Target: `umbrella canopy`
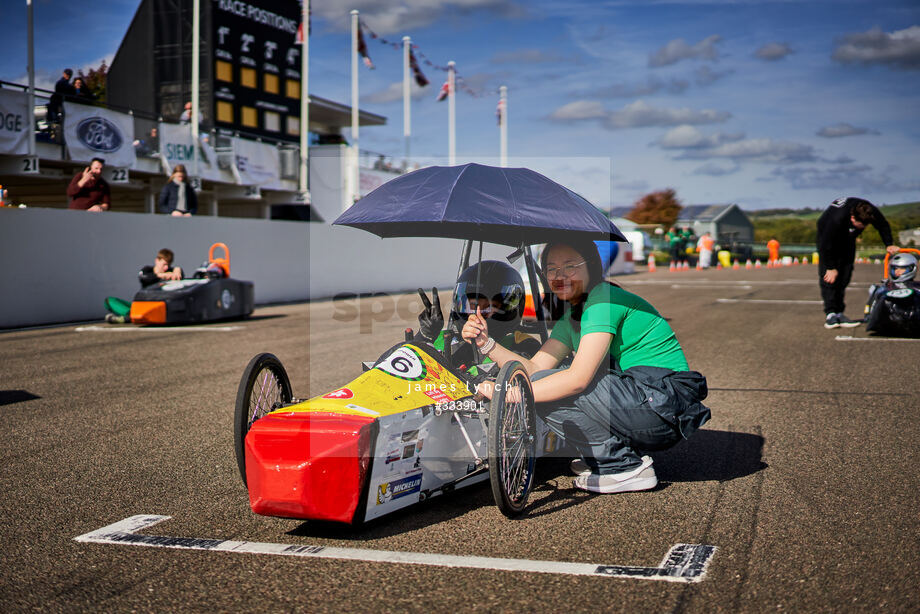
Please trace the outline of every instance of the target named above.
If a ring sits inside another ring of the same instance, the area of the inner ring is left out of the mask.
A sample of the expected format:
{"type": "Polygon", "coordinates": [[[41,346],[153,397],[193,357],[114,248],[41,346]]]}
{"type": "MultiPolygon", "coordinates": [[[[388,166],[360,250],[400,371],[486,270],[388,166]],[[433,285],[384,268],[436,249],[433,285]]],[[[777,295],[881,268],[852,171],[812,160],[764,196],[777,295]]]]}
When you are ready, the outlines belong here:
{"type": "Polygon", "coordinates": [[[427,167],[391,180],[361,199],[332,223],[363,229],[383,237],[436,237],[466,239],[513,246],[582,240],[627,241],[619,229],[600,211],[581,196],[540,174],[525,168],[503,168],[474,164],[450,167],[427,167]]]}

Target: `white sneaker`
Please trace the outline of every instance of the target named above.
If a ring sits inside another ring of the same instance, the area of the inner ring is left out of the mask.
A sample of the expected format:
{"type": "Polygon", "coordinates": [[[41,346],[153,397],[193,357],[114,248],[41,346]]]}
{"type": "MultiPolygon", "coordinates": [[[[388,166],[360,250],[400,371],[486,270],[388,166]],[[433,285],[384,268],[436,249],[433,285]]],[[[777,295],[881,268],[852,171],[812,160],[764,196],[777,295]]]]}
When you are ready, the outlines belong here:
{"type": "Polygon", "coordinates": [[[837,313],[837,321],[839,326],[848,328],[855,327],[859,326],[863,321],[856,321],[852,320],[846,316],[842,313],[837,313]]]}
{"type": "Polygon", "coordinates": [[[615,474],[601,475],[591,473],[579,475],[574,482],[574,486],[579,489],[602,494],[647,490],[655,487],[658,483],[656,474],[652,466],[652,459],[648,456],[642,456],[642,465],[632,470],[615,474]]]}
{"type": "Polygon", "coordinates": [[[573,459],[570,464],[570,469],[574,475],[579,476],[584,475],[588,475],[591,473],[591,469],[585,461],[579,458],[577,459],[573,459]]]}

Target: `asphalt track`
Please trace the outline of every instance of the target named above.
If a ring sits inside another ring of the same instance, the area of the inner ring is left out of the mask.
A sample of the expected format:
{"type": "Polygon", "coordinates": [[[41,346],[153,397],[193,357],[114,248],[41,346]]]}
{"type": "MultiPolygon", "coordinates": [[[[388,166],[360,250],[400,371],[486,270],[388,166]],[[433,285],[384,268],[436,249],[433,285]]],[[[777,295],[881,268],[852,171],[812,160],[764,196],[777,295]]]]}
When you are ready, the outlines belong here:
{"type": "MultiPolygon", "coordinates": [[[[256,516],[251,511],[233,456],[232,413],[239,376],[253,354],[270,350],[287,365],[297,397],[333,390],[358,374],[360,365],[400,339],[407,322],[399,317],[419,306],[411,296],[370,298],[348,303],[321,302],[260,308],[249,321],[183,330],[148,330],[95,323],[0,333],[0,413],[4,446],[0,447],[0,608],[4,611],[275,611],[342,612],[395,611],[764,612],[915,611],[920,578],[918,529],[920,410],[916,387],[920,342],[870,338],[862,328],[824,330],[813,265],[769,270],[654,272],[619,278],[622,285],[648,298],[675,327],[692,367],[708,376],[713,419],[690,440],[654,458],[661,485],[651,492],[593,496],[573,490],[564,462],[542,462],[527,516],[514,522],[501,516],[486,484],[424,503],[361,529],[256,516]],[[675,543],[716,546],[702,579],[694,583],[300,557],[79,542],[74,538],[140,513],[171,517],[139,533],[160,536],[655,568],[675,543]]],[[[855,318],[880,267],[858,264],[849,295],[849,315],[855,318]]]]}

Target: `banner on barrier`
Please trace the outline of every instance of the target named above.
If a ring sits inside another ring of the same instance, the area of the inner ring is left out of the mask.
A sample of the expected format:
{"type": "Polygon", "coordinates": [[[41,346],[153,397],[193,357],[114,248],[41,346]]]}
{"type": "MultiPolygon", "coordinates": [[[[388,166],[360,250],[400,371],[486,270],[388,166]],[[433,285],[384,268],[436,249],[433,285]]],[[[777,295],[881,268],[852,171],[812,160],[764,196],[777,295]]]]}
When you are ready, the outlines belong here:
{"type": "Polygon", "coordinates": [[[117,167],[133,167],[136,159],[133,143],[134,137],[134,122],[132,116],[98,107],[68,102],[64,102],[65,119],[64,124],[64,133],[70,158],[76,161],[87,162],[95,157],[104,158],[106,165],[117,167]]]}
{"type": "Polygon", "coordinates": [[[28,130],[32,127],[29,121],[28,95],[24,92],[0,89],[0,153],[12,155],[24,154],[28,153],[28,130]]]}
{"type": "MultiPolygon", "coordinates": [[[[160,153],[165,157],[171,170],[176,164],[184,164],[190,176],[194,173],[194,149],[190,125],[189,123],[177,124],[159,123],[158,128],[158,136],[160,153]]],[[[222,176],[215,151],[208,142],[206,134],[200,134],[199,143],[198,176],[203,179],[218,181],[228,181],[227,177],[222,176]]]]}
{"type": "Polygon", "coordinates": [[[236,165],[243,185],[253,185],[265,189],[284,189],[280,177],[280,156],[278,148],[273,145],[241,138],[233,138],[233,147],[236,165]]]}

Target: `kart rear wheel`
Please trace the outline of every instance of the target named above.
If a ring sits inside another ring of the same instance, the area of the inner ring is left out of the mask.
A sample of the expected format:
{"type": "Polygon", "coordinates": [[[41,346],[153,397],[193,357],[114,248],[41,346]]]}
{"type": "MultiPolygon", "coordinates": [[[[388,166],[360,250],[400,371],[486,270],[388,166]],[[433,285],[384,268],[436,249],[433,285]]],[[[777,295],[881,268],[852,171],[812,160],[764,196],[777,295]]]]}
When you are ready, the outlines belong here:
{"type": "Polygon", "coordinates": [[[518,517],[525,508],[533,480],[536,456],[536,420],[534,399],[530,378],[520,362],[513,361],[504,365],[498,373],[495,390],[490,406],[488,442],[490,479],[492,491],[497,505],[502,513],[510,518],[518,517]]]}
{"type": "Polygon", "coordinates": [[[271,353],[262,353],[254,357],[245,368],[239,384],[235,407],[234,426],[234,438],[236,458],[243,483],[246,484],[245,452],[244,444],[246,435],[254,422],[273,410],[291,402],[293,396],[289,378],[280,360],[271,353]]]}

